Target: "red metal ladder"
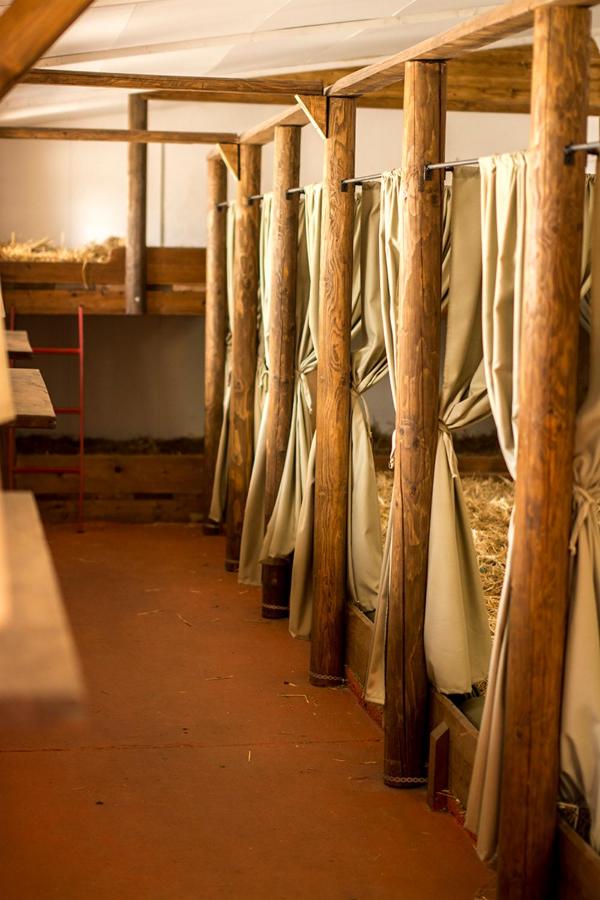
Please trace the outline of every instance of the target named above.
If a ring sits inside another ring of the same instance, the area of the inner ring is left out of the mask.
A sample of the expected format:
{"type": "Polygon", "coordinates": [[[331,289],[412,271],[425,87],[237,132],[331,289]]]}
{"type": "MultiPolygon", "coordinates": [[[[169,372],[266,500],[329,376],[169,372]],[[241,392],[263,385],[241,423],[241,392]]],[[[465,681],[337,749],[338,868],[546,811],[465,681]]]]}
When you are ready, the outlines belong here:
{"type": "MultiPolygon", "coordinates": [[[[79,363],[79,405],[72,407],[55,407],[55,414],[60,415],[76,415],[79,419],[79,462],[77,466],[61,467],[27,466],[17,466],[14,429],[10,430],[8,462],[9,488],[14,489],[14,475],[25,474],[75,474],[79,476],[78,508],[78,531],[83,533],[84,527],[85,448],[84,439],[85,405],[84,374],[84,319],[83,306],[78,307],[78,344],[73,347],[32,347],[33,355],[74,356],[78,357],[79,363]]],[[[10,311],[10,329],[14,331],[15,323],[15,310],[13,306],[10,311]]]]}

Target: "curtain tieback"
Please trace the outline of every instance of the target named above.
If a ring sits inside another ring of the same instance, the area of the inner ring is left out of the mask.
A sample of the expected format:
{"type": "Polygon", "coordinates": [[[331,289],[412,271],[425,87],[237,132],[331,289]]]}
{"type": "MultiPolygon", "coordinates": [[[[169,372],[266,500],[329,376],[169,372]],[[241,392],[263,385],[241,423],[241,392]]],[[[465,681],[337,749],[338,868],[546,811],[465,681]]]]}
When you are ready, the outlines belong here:
{"type": "Polygon", "coordinates": [[[442,438],[447,458],[450,471],[453,479],[459,478],[459,474],[457,457],[454,448],[452,434],[447,424],[440,419],[438,422],[438,429],[442,438]]]}
{"type": "Polygon", "coordinates": [[[310,414],[313,412],[313,406],[312,397],[307,378],[307,373],[302,371],[303,370],[296,369],[295,374],[297,384],[300,393],[310,414]]]}
{"type": "Polygon", "coordinates": [[[571,532],[569,547],[571,554],[575,555],[577,551],[577,543],[582,527],[591,511],[600,509],[600,494],[597,490],[594,494],[576,483],[573,487],[573,497],[576,508],[576,513],[575,518],[571,532]]]}
{"type": "Polygon", "coordinates": [[[371,424],[370,413],[362,392],[357,389],[355,385],[351,384],[350,388],[352,400],[357,402],[359,405],[366,424],[370,439],[372,439],[371,424]]]}

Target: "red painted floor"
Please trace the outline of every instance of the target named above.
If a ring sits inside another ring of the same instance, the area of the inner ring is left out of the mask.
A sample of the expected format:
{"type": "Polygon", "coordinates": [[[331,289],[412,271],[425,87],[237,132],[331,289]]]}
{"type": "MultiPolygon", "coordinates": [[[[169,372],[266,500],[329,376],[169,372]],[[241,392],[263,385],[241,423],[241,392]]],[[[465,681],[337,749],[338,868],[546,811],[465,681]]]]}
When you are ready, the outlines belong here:
{"type": "Polygon", "coordinates": [[[0,733],[0,897],[4,900],[212,900],[218,898],[253,900],[428,900],[468,900],[490,879],[465,834],[450,816],[428,812],[422,791],[399,792],[384,788],[381,781],[382,734],[347,691],[314,689],[307,684],[308,645],[288,638],[285,622],[266,622],[259,617],[259,591],[242,587],[223,568],[223,540],[204,537],[198,527],[98,525],[79,536],[66,526],[50,527],[49,536],[89,688],[89,721],[83,726],[36,732],[0,733]]]}

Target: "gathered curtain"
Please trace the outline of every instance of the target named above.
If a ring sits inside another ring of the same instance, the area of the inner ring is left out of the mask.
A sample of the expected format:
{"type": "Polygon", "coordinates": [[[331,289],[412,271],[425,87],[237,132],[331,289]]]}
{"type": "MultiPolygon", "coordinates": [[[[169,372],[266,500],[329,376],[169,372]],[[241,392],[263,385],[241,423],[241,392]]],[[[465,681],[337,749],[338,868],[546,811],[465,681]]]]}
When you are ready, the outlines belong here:
{"type": "MultiPolygon", "coordinates": [[[[581,276],[581,322],[589,328],[592,319],[592,370],[587,398],[577,417],[574,469],[574,507],[576,514],[572,538],[571,606],[567,637],[561,742],[561,797],[571,802],[586,802],[592,814],[592,841],[599,850],[600,705],[597,688],[600,683],[600,639],[597,589],[600,555],[600,531],[597,518],[600,495],[600,378],[593,350],[600,338],[596,323],[600,324],[600,279],[591,280],[591,268],[600,273],[598,240],[600,231],[594,220],[595,237],[589,237],[593,206],[595,219],[600,209],[593,201],[593,181],[588,177],[584,204],[584,231],[581,276]],[[592,289],[592,308],[590,316],[590,285],[592,289]]],[[[480,160],[483,275],[483,318],[486,379],[501,449],[511,476],[515,478],[518,435],[518,385],[525,248],[527,155],[519,152],[480,160]]],[[[505,722],[505,692],[511,595],[510,586],[513,532],[511,521],[506,569],[493,647],[484,709],[469,794],[466,826],[477,834],[477,852],[486,861],[494,861],[497,852],[505,722]]]]}
{"type": "Polygon", "coordinates": [[[475,548],[452,439],[453,431],[470,426],[488,417],[491,411],[485,381],[481,322],[480,205],[480,179],[478,170],[465,168],[456,170],[453,180],[453,200],[451,218],[451,246],[443,374],[440,395],[439,424],[433,482],[424,629],[424,644],[429,680],[442,693],[468,693],[473,685],[487,676],[491,647],[491,634],[475,548]]]}
{"type": "Polygon", "coordinates": [[[264,532],[264,496],[266,472],[266,430],[268,407],[269,377],[269,347],[272,256],[271,252],[273,216],[273,194],[269,193],[262,196],[259,238],[259,336],[255,385],[254,424],[255,431],[253,464],[245,510],[241,541],[238,579],[241,583],[260,584],[260,549],[264,532]]]}
{"type": "Polygon", "coordinates": [[[208,518],[211,522],[220,523],[224,521],[226,509],[227,487],[227,468],[229,433],[229,413],[231,392],[232,346],[233,306],[233,270],[235,231],[235,202],[231,201],[227,207],[226,236],[226,276],[227,298],[227,327],[224,372],[224,385],[223,418],[212,487],[211,501],[208,518]]]}

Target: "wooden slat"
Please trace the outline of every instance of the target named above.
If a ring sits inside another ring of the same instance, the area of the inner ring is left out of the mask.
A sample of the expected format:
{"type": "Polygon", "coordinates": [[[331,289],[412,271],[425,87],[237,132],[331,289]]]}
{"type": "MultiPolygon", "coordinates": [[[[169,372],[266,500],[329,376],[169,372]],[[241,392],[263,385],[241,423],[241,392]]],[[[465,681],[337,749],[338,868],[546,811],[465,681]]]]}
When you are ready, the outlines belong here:
{"type": "Polygon", "coordinates": [[[0,98],[4,97],[23,75],[92,2],[92,0],[14,0],[0,18],[0,98]]]}
{"type": "Polygon", "coordinates": [[[27,358],[32,356],[32,350],[27,331],[19,330],[6,331],[6,344],[9,357],[16,358],[27,358]]]}
{"type": "Polygon", "coordinates": [[[18,127],[6,127],[0,127],[0,139],[25,139],[48,140],[116,142],[143,143],[211,144],[222,142],[237,143],[237,135],[233,133],[213,132],[157,131],[122,129],[87,128],[35,127],[30,126],[18,127]]]}
{"type": "Polygon", "coordinates": [[[245,144],[254,144],[263,145],[274,141],[275,129],[278,126],[305,126],[309,121],[308,115],[300,106],[296,105],[270,118],[240,135],[240,143],[245,144]]]}
{"type": "Polygon", "coordinates": [[[559,821],[558,830],[558,851],[559,869],[558,890],[557,894],[558,900],[596,900],[600,895],[600,857],[565,821],[559,821]]]}
{"type": "Polygon", "coordinates": [[[403,79],[405,63],[412,60],[446,60],[456,58],[532,27],[534,8],[558,6],[595,6],[600,0],[516,0],[513,2],[496,7],[457,25],[447,31],[342,78],[326,89],[326,93],[331,96],[357,96],[384,88],[403,79]]]}
{"type": "Polygon", "coordinates": [[[137,74],[58,70],[42,68],[31,70],[23,79],[23,83],[34,84],[61,85],[150,90],[185,91],[198,94],[218,92],[235,99],[236,95],[248,93],[278,95],[281,103],[281,95],[292,96],[300,90],[304,93],[317,95],[323,93],[323,80],[315,75],[309,82],[294,78],[284,79],[266,77],[256,79],[137,74]]]}
{"type": "Polygon", "coordinates": [[[55,413],[44,381],[38,369],[23,368],[21,369],[11,369],[9,373],[11,387],[16,414],[13,424],[15,427],[30,428],[53,428],[56,424],[55,413]]]}
{"type": "MultiPolygon", "coordinates": [[[[125,314],[125,300],[124,289],[118,287],[113,290],[43,290],[9,289],[5,291],[7,306],[14,307],[17,314],[65,315],[75,313],[81,304],[86,314],[105,315],[118,315],[125,314]]],[[[198,289],[165,291],[149,291],[147,298],[147,314],[152,315],[179,315],[200,316],[204,315],[205,305],[205,291],[203,287],[198,289]]]]}
{"type": "Polygon", "coordinates": [[[148,269],[147,284],[152,285],[185,284],[204,284],[206,279],[206,248],[180,247],[148,247],[148,269]]]}
{"type": "Polygon", "coordinates": [[[82,713],[83,686],[74,644],[63,607],[58,583],[33,496],[26,492],[7,492],[0,494],[0,508],[6,527],[8,539],[9,587],[12,603],[12,615],[0,632],[0,720],[4,723],[37,723],[41,720],[62,718],[82,713]]]}

